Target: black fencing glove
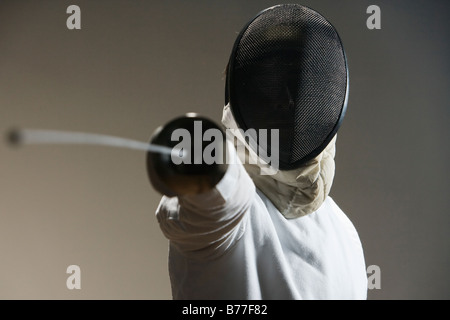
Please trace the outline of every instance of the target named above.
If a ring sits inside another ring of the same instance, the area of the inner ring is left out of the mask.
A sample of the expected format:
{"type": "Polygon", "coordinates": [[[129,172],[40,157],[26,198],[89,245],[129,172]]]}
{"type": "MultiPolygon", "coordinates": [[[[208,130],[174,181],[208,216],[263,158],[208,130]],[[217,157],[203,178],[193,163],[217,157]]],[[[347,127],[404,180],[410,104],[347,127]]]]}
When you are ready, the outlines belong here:
{"type": "Polygon", "coordinates": [[[165,125],[157,129],[152,136],[150,143],[172,148],[172,154],[156,153],[148,152],[146,164],[148,176],[153,187],[162,194],[170,197],[183,195],[204,193],[213,188],[221,179],[227,170],[226,155],[226,136],[223,130],[214,122],[196,114],[190,113],[183,116],[175,118],[165,125]]]}

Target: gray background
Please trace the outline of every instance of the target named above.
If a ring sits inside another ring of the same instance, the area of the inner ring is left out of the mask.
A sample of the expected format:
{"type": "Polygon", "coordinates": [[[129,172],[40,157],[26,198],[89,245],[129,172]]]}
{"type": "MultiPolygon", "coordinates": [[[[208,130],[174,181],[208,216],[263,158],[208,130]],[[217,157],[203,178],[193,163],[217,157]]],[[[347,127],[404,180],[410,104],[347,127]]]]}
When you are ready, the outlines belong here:
{"type": "MultiPolygon", "coordinates": [[[[348,113],[338,136],[336,177],[331,194],[357,227],[364,246],[367,265],[378,265],[381,269],[381,290],[369,290],[369,299],[450,299],[448,272],[450,264],[449,239],[450,210],[448,168],[449,159],[450,37],[448,1],[304,1],[300,2],[320,12],[334,24],[343,39],[350,67],[350,93],[348,113]],[[382,30],[368,30],[366,9],[372,3],[381,7],[382,30]]],[[[142,1],[108,0],[0,1],[0,130],[2,134],[12,126],[94,132],[146,141],[156,127],[181,114],[194,111],[220,122],[224,93],[223,71],[237,33],[245,23],[259,11],[282,1],[142,1]],[[81,6],[81,30],[68,31],[66,9],[71,3],[81,6]]],[[[145,154],[138,151],[100,147],[35,146],[14,150],[0,143],[0,299],[171,299],[167,267],[167,242],[160,231],[154,213],[160,197],[148,183],[144,166],[145,154]],[[66,269],[71,263],[81,267],[81,290],[68,290],[66,269]]]]}

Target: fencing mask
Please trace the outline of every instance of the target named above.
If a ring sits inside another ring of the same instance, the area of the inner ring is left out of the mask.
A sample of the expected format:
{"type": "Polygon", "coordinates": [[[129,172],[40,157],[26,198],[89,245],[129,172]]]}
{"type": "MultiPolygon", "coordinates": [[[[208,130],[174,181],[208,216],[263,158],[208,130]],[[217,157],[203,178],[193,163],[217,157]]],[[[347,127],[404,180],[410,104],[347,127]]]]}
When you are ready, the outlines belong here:
{"type": "Polygon", "coordinates": [[[245,130],[254,129],[255,134],[245,135],[253,140],[248,144],[261,156],[255,146],[260,144],[260,130],[278,129],[279,141],[271,141],[262,146],[268,149],[261,153],[267,155],[267,159],[273,158],[272,150],[279,152],[278,162],[280,171],[295,169],[322,152],[337,132],[346,111],[348,92],[348,74],[346,58],[340,38],[336,30],[323,16],[309,8],[294,4],[284,4],[269,8],[261,12],[246,25],[236,39],[227,68],[226,89],[226,100],[240,129],[245,130]]]}

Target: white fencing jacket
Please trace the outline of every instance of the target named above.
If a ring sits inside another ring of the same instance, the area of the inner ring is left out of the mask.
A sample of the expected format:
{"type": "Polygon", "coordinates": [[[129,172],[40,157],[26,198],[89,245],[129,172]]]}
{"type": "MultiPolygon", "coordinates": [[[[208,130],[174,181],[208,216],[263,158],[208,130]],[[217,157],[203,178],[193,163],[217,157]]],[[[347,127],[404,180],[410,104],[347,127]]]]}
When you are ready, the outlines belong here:
{"type": "MultiPolygon", "coordinates": [[[[226,174],[214,189],[202,194],[170,198],[163,196],[156,213],[162,232],[169,240],[169,270],[173,299],[367,299],[367,277],[362,245],[355,227],[328,194],[334,172],[334,164],[329,164],[334,155],[334,140],[324,153],[304,167],[297,170],[281,172],[271,176],[257,174],[256,165],[244,165],[239,162],[229,165],[226,174]]],[[[229,128],[234,125],[230,110],[225,106],[223,123],[229,128]]]]}

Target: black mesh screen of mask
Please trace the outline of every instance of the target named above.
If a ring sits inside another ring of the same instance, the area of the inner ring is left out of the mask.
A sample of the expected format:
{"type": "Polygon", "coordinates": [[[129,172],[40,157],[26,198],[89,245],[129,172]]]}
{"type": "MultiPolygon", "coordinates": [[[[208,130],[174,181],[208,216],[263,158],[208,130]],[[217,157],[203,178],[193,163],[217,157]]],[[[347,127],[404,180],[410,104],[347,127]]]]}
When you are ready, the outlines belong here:
{"type": "MultiPolygon", "coordinates": [[[[320,153],[334,136],[344,115],[346,106],[348,86],[347,64],[341,41],[334,27],[318,13],[302,5],[279,5],[265,10],[248,23],[238,36],[231,55],[227,72],[226,103],[230,102],[230,106],[237,123],[244,130],[251,129],[279,129],[279,168],[285,170],[297,168],[320,153]]],[[[270,141],[267,152],[271,153],[270,141]]]]}

